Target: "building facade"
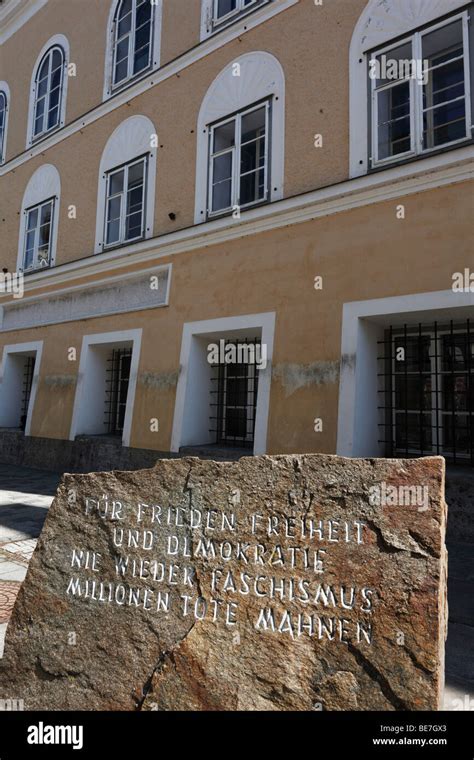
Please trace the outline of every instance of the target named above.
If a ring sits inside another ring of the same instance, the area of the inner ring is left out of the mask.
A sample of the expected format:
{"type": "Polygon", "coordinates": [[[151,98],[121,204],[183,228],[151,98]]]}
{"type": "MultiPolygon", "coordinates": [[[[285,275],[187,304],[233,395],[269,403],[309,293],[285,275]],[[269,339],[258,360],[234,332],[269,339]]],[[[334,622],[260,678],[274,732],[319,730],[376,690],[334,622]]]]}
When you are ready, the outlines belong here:
{"type": "Polygon", "coordinates": [[[413,456],[441,453],[453,464],[474,465],[474,361],[473,138],[474,26],[473,3],[454,0],[52,0],[4,0],[0,5],[0,324],[0,460],[67,470],[142,465],[162,456],[190,453],[220,457],[252,453],[326,452],[352,456],[413,456]]]}

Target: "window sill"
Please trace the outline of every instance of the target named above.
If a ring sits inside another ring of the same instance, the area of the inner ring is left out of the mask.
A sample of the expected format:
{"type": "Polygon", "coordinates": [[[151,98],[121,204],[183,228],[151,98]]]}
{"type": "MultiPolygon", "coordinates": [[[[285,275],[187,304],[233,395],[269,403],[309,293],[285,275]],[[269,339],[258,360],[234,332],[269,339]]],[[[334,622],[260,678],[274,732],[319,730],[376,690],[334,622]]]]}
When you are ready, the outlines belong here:
{"type": "Polygon", "coordinates": [[[224,446],[217,444],[205,444],[199,445],[184,446],[179,449],[179,455],[186,456],[197,457],[201,459],[232,461],[238,460],[242,457],[253,456],[253,446],[249,448],[240,448],[229,446],[224,446]]]}
{"type": "Polygon", "coordinates": [[[369,168],[366,174],[373,174],[382,172],[388,169],[391,169],[426,159],[435,156],[454,151],[457,149],[464,148],[470,145],[474,144],[474,137],[464,139],[443,147],[426,151],[422,153],[414,155],[410,155],[406,157],[378,164],[369,168]]]}

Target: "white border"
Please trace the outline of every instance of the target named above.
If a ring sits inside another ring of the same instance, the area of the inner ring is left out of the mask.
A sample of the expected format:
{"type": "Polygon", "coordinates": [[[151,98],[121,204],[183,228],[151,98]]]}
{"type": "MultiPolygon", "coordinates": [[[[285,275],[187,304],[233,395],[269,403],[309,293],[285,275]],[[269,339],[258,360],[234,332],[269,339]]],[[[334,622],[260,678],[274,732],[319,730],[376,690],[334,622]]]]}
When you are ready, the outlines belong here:
{"type": "Polygon", "coordinates": [[[131,431],[138,375],[142,335],[143,329],[139,329],[93,334],[83,336],[77,384],[69,438],[72,442],[76,438],[80,412],[82,404],[88,401],[84,398],[85,372],[89,347],[93,345],[108,343],[122,343],[126,341],[132,341],[132,355],[129,384],[122,440],[122,445],[128,447],[130,443],[131,431]]]}
{"type": "Polygon", "coordinates": [[[338,413],[337,454],[343,456],[374,456],[374,450],[377,446],[376,417],[377,397],[376,393],[377,371],[376,359],[377,349],[377,336],[381,337],[384,327],[398,322],[415,322],[446,318],[453,319],[453,312],[460,309],[474,309],[474,293],[455,293],[451,290],[446,290],[344,303],[343,308],[341,349],[341,366],[338,413]],[[372,408],[365,401],[371,399],[372,408]],[[357,420],[363,421],[363,427],[357,420]],[[375,444],[370,447],[375,437],[375,444]]]}
{"type": "Polygon", "coordinates": [[[197,128],[197,140],[195,213],[194,217],[195,225],[207,221],[209,142],[210,124],[222,120],[234,113],[242,111],[264,99],[271,99],[270,124],[270,173],[268,191],[269,198],[273,201],[283,199],[285,131],[285,80],[283,68],[277,59],[268,52],[254,51],[240,56],[229,63],[216,77],[210,86],[202,102],[198,117],[197,128]],[[240,67],[238,76],[234,75],[236,63],[240,67]]]}
{"type": "Polygon", "coordinates": [[[50,265],[47,270],[55,266],[59,226],[59,219],[61,188],[60,174],[53,164],[43,164],[33,174],[27,184],[23,197],[20,218],[20,224],[18,240],[17,265],[17,272],[23,271],[26,224],[26,210],[54,197],[53,215],[50,242],[50,265]]]}
{"type": "Polygon", "coordinates": [[[160,67],[161,57],[162,20],[163,10],[163,0],[155,0],[155,4],[152,6],[153,16],[153,25],[152,30],[153,46],[151,66],[144,71],[129,79],[113,87],[112,82],[114,51],[115,30],[114,19],[118,4],[122,0],[114,0],[111,4],[106,29],[105,64],[103,94],[103,101],[110,99],[115,93],[132,82],[148,76],[160,67]]]}
{"type": "Polygon", "coordinates": [[[6,162],[7,144],[8,120],[9,122],[10,103],[11,97],[9,85],[6,81],[0,81],[0,92],[4,92],[6,97],[6,108],[4,128],[3,145],[1,146],[0,161],[0,165],[2,165],[6,162]]]}
{"type": "Polygon", "coordinates": [[[64,58],[62,84],[60,98],[60,115],[59,124],[45,134],[48,135],[61,129],[66,124],[66,111],[68,84],[68,66],[70,59],[70,48],[68,39],[62,34],[56,34],[47,41],[40,52],[33,67],[29,93],[29,102],[26,143],[26,150],[38,142],[42,142],[43,135],[33,138],[33,129],[35,98],[35,82],[38,68],[42,60],[50,48],[57,46],[61,47],[64,53],[64,58]]]}
{"type": "Polygon", "coordinates": [[[267,367],[263,370],[259,370],[259,379],[255,425],[254,448],[253,455],[266,454],[271,381],[273,348],[276,316],[275,311],[257,314],[220,318],[188,323],[184,323],[183,328],[180,359],[180,373],[177,386],[170,452],[179,452],[181,445],[187,386],[192,380],[189,371],[189,359],[192,340],[194,336],[241,330],[261,329],[261,342],[267,345],[267,367]]]}
{"type": "Polygon", "coordinates": [[[31,432],[32,417],[34,408],[39,381],[39,374],[43,348],[43,341],[37,341],[18,344],[13,344],[5,345],[3,351],[2,362],[0,372],[0,385],[2,383],[6,357],[10,354],[20,353],[36,351],[35,366],[33,376],[24,435],[29,436],[31,432]]]}
{"type": "Polygon", "coordinates": [[[154,142],[158,143],[158,136],[153,123],[147,116],[136,114],[122,121],[115,129],[108,139],[103,151],[99,167],[96,211],[96,226],[94,254],[103,253],[108,250],[103,245],[104,241],[107,183],[106,173],[113,169],[130,162],[146,154],[147,158],[146,174],[145,197],[144,240],[154,235],[154,219],[157,165],[157,147],[151,147],[151,141],[152,135],[156,135],[154,142]]]}

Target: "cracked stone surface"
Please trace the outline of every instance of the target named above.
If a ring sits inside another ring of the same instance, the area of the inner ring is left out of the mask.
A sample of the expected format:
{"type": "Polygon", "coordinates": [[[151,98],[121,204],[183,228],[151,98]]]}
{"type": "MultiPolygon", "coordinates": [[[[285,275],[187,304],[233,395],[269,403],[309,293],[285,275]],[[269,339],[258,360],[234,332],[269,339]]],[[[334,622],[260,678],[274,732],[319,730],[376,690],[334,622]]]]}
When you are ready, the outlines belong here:
{"type": "Polygon", "coordinates": [[[436,457],[414,460],[356,460],[320,455],[246,457],[235,463],[191,459],[161,460],[152,470],[65,475],[49,512],[10,620],[0,670],[0,699],[22,698],[26,709],[69,710],[425,710],[441,708],[446,626],[446,582],[444,462],[436,457]],[[371,486],[416,486],[428,489],[426,503],[373,504],[369,497],[371,486]],[[124,576],[117,572],[117,560],[128,561],[124,576]]]}

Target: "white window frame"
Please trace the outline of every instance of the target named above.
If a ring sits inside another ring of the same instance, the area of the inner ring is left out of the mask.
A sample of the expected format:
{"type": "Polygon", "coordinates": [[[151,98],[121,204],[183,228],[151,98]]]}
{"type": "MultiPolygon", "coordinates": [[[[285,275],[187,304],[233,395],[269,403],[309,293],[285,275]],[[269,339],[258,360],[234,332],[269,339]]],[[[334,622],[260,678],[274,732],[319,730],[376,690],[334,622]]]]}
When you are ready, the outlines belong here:
{"type": "Polygon", "coordinates": [[[50,268],[51,264],[53,245],[52,237],[54,232],[55,210],[55,197],[50,197],[41,202],[29,207],[24,211],[25,217],[24,226],[25,224],[23,247],[23,264],[22,271],[26,273],[32,271],[50,268]],[[42,210],[46,205],[51,205],[51,215],[49,224],[50,228],[48,247],[48,261],[47,265],[31,265],[27,269],[25,265],[26,257],[26,249],[28,234],[28,230],[27,226],[29,214],[34,210],[38,210],[38,223],[35,229],[34,242],[34,246],[33,261],[37,255],[39,248],[39,238],[40,222],[42,210]]]}
{"type": "Polygon", "coordinates": [[[257,6],[263,6],[272,0],[251,0],[245,4],[245,0],[236,0],[236,8],[224,15],[219,17],[218,14],[218,4],[219,0],[213,0],[212,13],[212,28],[215,30],[224,26],[235,18],[240,17],[250,11],[257,6]]]}
{"type": "Polygon", "coordinates": [[[133,73],[133,67],[135,52],[135,41],[137,0],[132,0],[131,25],[129,35],[129,47],[127,59],[127,76],[119,82],[115,82],[116,55],[119,41],[118,36],[118,17],[120,8],[125,0],[120,0],[116,7],[113,25],[113,51],[111,85],[113,91],[119,89],[137,77],[139,77],[149,71],[153,61],[155,14],[156,6],[151,3],[149,50],[148,65],[136,73],[133,73]]]}
{"type": "Polygon", "coordinates": [[[104,216],[103,247],[104,250],[143,239],[145,235],[145,219],[147,203],[147,190],[148,156],[144,155],[127,163],[112,169],[107,172],[106,179],[106,190],[104,216]],[[140,163],[143,163],[143,191],[141,215],[141,230],[140,235],[130,238],[125,238],[127,214],[128,178],[130,168],[140,163]],[[121,196],[120,231],[119,240],[107,244],[108,204],[110,196],[109,191],[111,177],[120,171],[124,171],[124,181],[121,196]]]}
{"type": "Polygon", "coordinates": [[[8,86],[6,82],[0,81],[0,96],[3,95],[5,99],[5,104],[3,125],[0,140],[0,166],[4,163],[6,159],[6,153],[7,135],[9,111],[10,95],[10,91],[8,86]]]}
{"type": "Polygon", "coordinates": [[[64,82],[66,73],[66,55],[64,50],[61,45],[55,44],[48,49],[37,66],[35,73],[32,108],[33,108],[32,122],[31,141],[34,142],[57,129],[62,125],[61,117],[62,111],[62,101],[64,94],[64,82]],[[60,67],[61,71],[61,77],[59,86],[58,111],[57,122],[52,126],[48,128],[47,123],[50,109],[52,64],[53,56],[55,51],[59,52],[61,56],[62,62],[60,67]],[[36,112],[37,104],[39,99],[37,95],[38,85],[38,77],[41,69],[47,57],[49,59],[48,64],[48,80],[46,92],[44,96],[45,102],[45,108],[43,112],[43,129],[39,132],[35,134],[36,112]]]}
{"type": "Polygon", "coordinates": [[[378,94],[405,80],[395,80],[377,89],[375,77],[371,79],[371,154],[370,163],[372,167],[377,167],[397,163],[412,157],[430,154],[434,151],[439,151],[464,142],[472,137],[471,111],[470,72],[469,22],[469,11],[464,11],[412,34],[396,42],[374,51],[370,54],[369,63],[381,55],[385,55],[407,43],[411,43],[412,49],[412,59],[422,61],[423,39],[426,35],[462,19],[463,39],[464,81],[465,92],[464,96],[466,116],[466,136],[431,148],[423,148],[423,85],[419,85],[413,78],[409,80],[410,90],[410,136],[411,146],[409,151],[379,160],[379,145],[377,124],[378,120],[378,94]]]}
{"type": "Polygon", "coordinates": [[[30,92],[27,129],[26,136],[26,147],[27,149],[41,142],[42,139],[59,131],[66,124],[66,111],[68,84],[69,77],[67,71],[70,58],[70,49],[68,39],[62,34],[57,34],[50,38],[40,52],[32,71],[30,87],[30,92]],[[44,58],[53,47],[61,48],[63,56],[63,74],[61,84],[61,93],[59,101],[59,120],[55,127],[37,135],[33,135],[35,115],[36,95],[36,78],[44,58]]]}
{"type": "Polygon", "coordinates": [[[220,215],[227,214],[235,208],[246,209],[266,202],[270,199],[269,176],[269,150],[271,123],[270,99],[239,112],[228,118],[224,119],[209,126],[208,192],[207,215],[209,219],[220,215]],[[264,193],[263,197],[242,205],[240,203],[240,181],[242,176],[240,171],[241,159],[241,130],[242,118],[248,114],[263,108],[265,106],[265,132],[264,193]],[[225,208],[212,211],[213,193],[213,176],[214,158],[229,152],[232,154],[232,173],[231,196],[231,205],[225,208]],[[233,121],[235,122],[235,137],[234,146],[214,153],[212,149],[214,142],[214,134],[215,130],[233,121]]]}

